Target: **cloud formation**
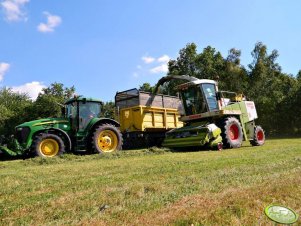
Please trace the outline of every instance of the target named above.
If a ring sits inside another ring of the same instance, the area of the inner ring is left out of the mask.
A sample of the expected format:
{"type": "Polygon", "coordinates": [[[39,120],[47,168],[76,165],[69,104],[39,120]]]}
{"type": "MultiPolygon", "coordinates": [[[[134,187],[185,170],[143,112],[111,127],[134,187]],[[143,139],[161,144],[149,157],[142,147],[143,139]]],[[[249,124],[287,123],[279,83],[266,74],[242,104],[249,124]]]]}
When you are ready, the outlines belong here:
{"type": "Polygon", "coordinates": [[[168,68],[167,64],[162,64],[162,65],[155,67],[151,69],[150,70],[151,73],[154,74],[162,73],[166,73],[168,72],[168,68]]]}
{"type": "Polygon", "coordinates": [[[157,59],[157,61],[163,63],[167,63],[170,59],[170,57],[169,56],[165,54],[165,55],[162,56],[157,59]]]}
{"type": "Polygon", "coordinates": [[[24,9],[24,5],[30,1],[28,0],[5,0],[1,2],[1,6],[3,9],[5,17],[6,20],[12,22],[22,21],[26,21],[27,20],[27,16],[25,11],[24,9]]]}
{"type": "Polygon", "coordinates": [[[136,78],[140,77],[141,75],[152,74],[158,74],[167,73],[168,71],[168,62],[170,61],[170,57],[166,54],[164,54],[158,58],[150,56],[145,56],[141,57],[141,61],[142,60],[144,64],[138,65],[136,67],[137,70],[133,73],[133,77],[136,78]]]}
{"type": "Polygon", "coordinates": [[[43,13],[47,18],[47,23],[40,23],[37,28],[39,32],[46,33],[53,32],[55,28],[61,24],[62,22],[62,20],[60,16],[50,14],[49,12],[45,12],[43,13]]]}
{"type": "Polygon", "coordinates": [[[12,91],[14,92],[23,93],[29,94],[27,95],[33,100],[35,100],[38,96],[39,93],[42,92],[42,89],[47,87],[42,83],[37,81],[32,81],[34,82],[23,84],[25,85],[16,86],[12,87],[12,91]]]}
{"type": "Polygon", "coordinates": [[[155,61],[155,58],[146,56],[145,56],[140,59],[142,59],[144,63],[149,64],[155,61]]]}
{"type": "Polygon", "coordinates": [[[4,62],[0,62],[0,83],[4,78],[4,76],[9,69],[10,68],[10,64],[4,62]]]}

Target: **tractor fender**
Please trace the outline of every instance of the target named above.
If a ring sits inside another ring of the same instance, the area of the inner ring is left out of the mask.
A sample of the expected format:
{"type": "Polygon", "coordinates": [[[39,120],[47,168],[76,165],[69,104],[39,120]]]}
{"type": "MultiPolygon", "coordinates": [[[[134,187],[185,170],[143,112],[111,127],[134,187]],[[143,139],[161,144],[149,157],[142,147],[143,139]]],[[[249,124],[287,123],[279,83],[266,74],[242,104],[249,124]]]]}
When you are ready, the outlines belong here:
{"type": "Polygon", "coordinates": [[[93,120],[93,124],[88,128],[88,130],[90,133],[95,130],[96,127],[102,124],[111,124],[117,127],[120,127],[120,124],[115,120],[107,118],[99,118],[101,119],[97,119],[93,120]]]}
{"type": "Polygon", "coordinates": [[[111,124],[115,126],[116,127],[120,127],[120,124],[116,121],[112,119],[106,118],[96,118],[92,119],[90,124],[87,128],[86,130],[87,132],[87,137],[91,137],[93,134],[95,130],[99,125],[104,124],[111,124]]]}
{"type": "Polygon", "coordinates": [[[57,128],[49,128],[51,129],[41,130],[39,131],[35,134],[34,133],[34,137],[36,134],[43,132],[41,133],[45,132],[46,133],[56,134],[61,133],[67,142],[67,145],[64,146],[67,146],[68,144],[68,150],[69,152],[72,148],[72,142],[70,137],[64,130],[57,128]]]}

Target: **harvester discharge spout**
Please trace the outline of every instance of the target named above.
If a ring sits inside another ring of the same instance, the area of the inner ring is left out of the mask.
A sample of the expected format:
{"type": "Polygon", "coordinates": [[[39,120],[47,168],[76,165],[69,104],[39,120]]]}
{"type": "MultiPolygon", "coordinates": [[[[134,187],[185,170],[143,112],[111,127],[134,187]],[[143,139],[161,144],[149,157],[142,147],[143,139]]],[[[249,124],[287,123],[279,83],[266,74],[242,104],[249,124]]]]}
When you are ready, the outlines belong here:
{"type": "Polygon", "coordinates": [[[198,79],[194,77],[186,75],[167,75],[169,76],[162,77],[157,83],[153,92],[155,95],[158,91],[160,86],[169,81],[174,80],[185,80],[189,82],[197,81],[198,79]]]}

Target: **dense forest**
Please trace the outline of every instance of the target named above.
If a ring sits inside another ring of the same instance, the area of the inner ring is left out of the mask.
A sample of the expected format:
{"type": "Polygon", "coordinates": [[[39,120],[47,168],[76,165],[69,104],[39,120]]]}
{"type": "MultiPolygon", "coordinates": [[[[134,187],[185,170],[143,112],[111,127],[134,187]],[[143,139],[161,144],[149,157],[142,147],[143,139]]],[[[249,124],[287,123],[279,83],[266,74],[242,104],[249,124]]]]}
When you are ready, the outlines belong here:
{"type": "MultiPolygon", "coordinates": [[[[218,80],[220,89],[242,93],[250,100],[255,101],[257,110],[259,117],[257,123],[262,125],[268,135],[275,136],[301,135],[301,69],[297,75],[286,74],[282,71],[281,66],[277,63],[278,51],[274,50],[269,53],[267,50],[267,46],[260,42],[258,42],[251,53],[254,60],[246,67],[240,64],[241,51],[234,48],[229,50],[228,56],[223,57],[221,53],[211,46],[204,48],[202,52],[198,54],[196,44],[190,43],[180,50],[177,59],[168,61],[168,74],[177,75],[189,75],[194,77],[218,80]]],[[[5,87],[0,89],[0,134],[7,135],[13,133],[15,126],[25,121],[48,117],[55,117],[61,115],[61,105],[66,100],[73,96],[76,87],[64,87],[63,84],[55,82],[45,89],[39,95],[35,101],[31,100],[27,94],[15,93],[10,89],[5,87]]],[[[103,116],[108,117],[114,117],[114,102],[106,102],[103,107],[103,116]]],[[[174,87],[178,84],[175,82],[170,82],[163,87],[162,92],[168,94],[175,94],[174,87]]],[[[152,91],[153,87],[148,83],[144,83],[140,87],[141,90],[152,91]]]]}

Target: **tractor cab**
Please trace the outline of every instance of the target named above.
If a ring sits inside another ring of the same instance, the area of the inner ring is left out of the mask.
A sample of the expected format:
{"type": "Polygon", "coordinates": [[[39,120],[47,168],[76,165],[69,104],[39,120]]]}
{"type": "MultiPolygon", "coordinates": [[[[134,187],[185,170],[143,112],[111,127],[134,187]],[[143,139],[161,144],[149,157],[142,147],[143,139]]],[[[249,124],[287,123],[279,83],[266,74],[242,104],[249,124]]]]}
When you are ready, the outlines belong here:
{"type": "Polygon", "coordinates": [[[203,79],[201,80],[195,81],[182,84],[177,87],[180,93],[182,99],[185,112],[186,116],[199,114],[219,110],[219,106],[216,95],[217,91],[217,86],[216,82],[212,80],[203,79]]]}
{"type": "Polygon", "coordinates": [[[102,103],[101,101],[95,99],[79,97],[75,97],[75,98],[68,100],[65,104],[65,115],[70,121],[72,130],[75,131],[80,132],[84,131],[87,127],[90,121],[94,118],[100,118],[101,115],[102,103]]]}

